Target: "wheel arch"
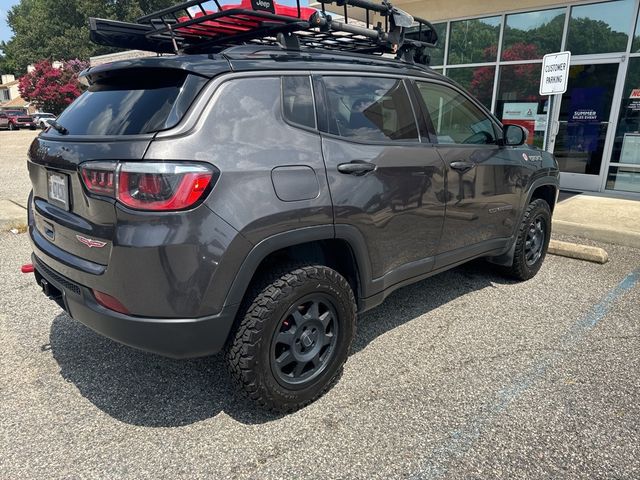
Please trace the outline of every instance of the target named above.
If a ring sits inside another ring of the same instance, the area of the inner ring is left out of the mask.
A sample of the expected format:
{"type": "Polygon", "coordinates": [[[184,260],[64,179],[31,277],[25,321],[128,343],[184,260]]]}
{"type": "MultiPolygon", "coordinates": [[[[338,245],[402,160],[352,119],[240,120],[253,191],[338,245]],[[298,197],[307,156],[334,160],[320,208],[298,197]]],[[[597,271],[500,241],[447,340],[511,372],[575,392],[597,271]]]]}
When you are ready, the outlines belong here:
{"type": "Polygon", "coordinates": [[[537,199],[541,199],[545,201],[549,206],[552,214],[553,212],[557,201],[557,197],[559,192],[559,188],[557,184],[543,183],[538,185],[531,189],[528,201],[525,206],[529,204],[533,201],[537,199]]]}
{"type": "Polygon", "coordinates": [[[523,195],[523,202],[520,209],[520,214],[519,221],[516,225],[516,229],[513,236],[513,241],[509,250],[502,254],[494,257],[487,257],[488,261],[495,264],[503,266],[510,266],[513,262],[515,251],[515,247],[517,235],[517,229],[520,223],[528,205],[533,201],[537,199],[543,199],[548,203],[552,214],[556,204],[559,192],[559,181],[557,177],[551,176],[546,176],[537,179],[530,185],[526,195],[523,195]]]}
{"type": "Polygon", "coordinates": [[[362,236],[356,228],[348,225],[324,225],[320,226],[307,227],[277,234],[263,240],[254,246],[244,260],[238,271],[226,297],[225,306],[240,305],[252,281],[268,268],[278,263],[318,263],[332,268],[346,278],[353,290],[359,306],[361,298],[368,296],[371,283],[369,260],[366,251],[366,245],[362,236]]]}

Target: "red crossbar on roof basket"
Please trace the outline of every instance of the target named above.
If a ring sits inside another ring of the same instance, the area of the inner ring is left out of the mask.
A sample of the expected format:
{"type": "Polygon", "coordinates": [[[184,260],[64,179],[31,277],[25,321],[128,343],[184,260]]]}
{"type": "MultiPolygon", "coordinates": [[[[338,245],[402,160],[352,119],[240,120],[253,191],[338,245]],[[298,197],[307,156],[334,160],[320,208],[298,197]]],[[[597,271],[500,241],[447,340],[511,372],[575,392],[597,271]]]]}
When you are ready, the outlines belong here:
{"type": "MultiPolygon", "coordinates": [[[[266,18],[249,14],[233,14],[229,18],[221,17],[221,20],[208,20],[185,27],[179,27],[175,28],[176,33],[187,35],[210,36],[214,37],[218,35],[231,35],[235,33],[247,32],[260,27],[266,18]]],[[[236,10],[255,11],[254,5],[263,6],[264,10],[279,16],[289,17],[295,19],[309,20],[318,10],[307,7],[295,7],[274,3],[264,0],[243,0],[238,4],[221,5],[219,12],[228,12],[236,10]]],[[[178,17],[178,23],[183,23],[213,15],[216,11],[206,10],[197,12],[190,17],[185,15],[178,17]]],[[[272,22],[277,23],[276,19],[271,19],[272,22]]]]}

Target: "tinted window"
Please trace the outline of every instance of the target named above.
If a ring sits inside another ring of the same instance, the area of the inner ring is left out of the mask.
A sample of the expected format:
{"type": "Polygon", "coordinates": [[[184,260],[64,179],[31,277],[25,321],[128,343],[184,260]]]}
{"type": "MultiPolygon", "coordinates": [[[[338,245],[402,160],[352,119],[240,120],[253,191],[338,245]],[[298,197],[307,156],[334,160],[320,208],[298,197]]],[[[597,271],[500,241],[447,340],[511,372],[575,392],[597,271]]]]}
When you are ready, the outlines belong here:
{"type": "Polygon", "coordinates": [[[316,126],[312,92],[310,78],[307,76],[287,76],[283,78],[283,113],[286,119],[293,123],[312,128],[316,126]]]}
{"type": "Polygon", "coordinates": [[[542,58],[546,53],[556,52],[560,50],[565,18],[565,8],[508,15],[506,21],[502,53],[502,60],[506,61],[535,59],[542,58]]]}
{"type": "Polygon", "coordinates": [[[626,51],[631,20],[634,9],[635,0],[621,0],[618,1],[572,7],[569,25],[567,45],[566,50],[570,50],[573,55],[589,54],[626,51]]]}
{"type": "Polygon", "coordinates": [[[492,62],[496,60],[499,35],[501,21],[501,17],[490,17],[479,19],[467,20],[452,22],[450,34],[448,64],[458,64],[488,62],[492,62]]]}
{"type": "Polygon", "coordinates": [[[481,67],[473,67],[447,68],[446,75],[458,83],[490,110],[493,94],[493,90],[495,74],[495,66],[485,66],[481,67]]]}
{"type": "Polygon", "coordinates": [[[323,77],[326,88],[329,123],[328,129],[330,133],[362,141],[417,140],[418,136],[415,120],[406,89],[401,80],[384,78],[360,77],[339,77],[323,77]]]}
{"type": "Polygon", "coordinates": [[[491,120],[467,98],[453,89],[441,85],[418,82],[418,89],[425,103],[437,137],[438,143],[445,144],[496,144],[495,132],[491,120]]]}
{"type": "Polygon", "coordinates": [[[165,70],[137,72],[129,70],[121,75],[98,80],[59,116],[58,122],[66,128],[71,135],[128,135],[149,133],[173,127],[179,122],[197,94],[206,82],[204,78],[188,74],[182,71],[165,70]]]}

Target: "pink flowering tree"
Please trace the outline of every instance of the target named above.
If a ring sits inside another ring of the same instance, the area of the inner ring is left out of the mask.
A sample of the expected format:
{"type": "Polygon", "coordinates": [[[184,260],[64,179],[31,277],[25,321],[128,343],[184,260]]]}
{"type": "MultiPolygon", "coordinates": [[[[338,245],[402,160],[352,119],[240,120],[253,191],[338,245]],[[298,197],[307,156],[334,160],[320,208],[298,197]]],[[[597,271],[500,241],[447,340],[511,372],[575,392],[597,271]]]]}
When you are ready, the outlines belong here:
{"type": "Polygon", "coordinates": [[[78,74],[89,65],[81,60],[72,60],[62,63],[61,68],[55,68],[49,60],[43,60],[34,65],[34,69],[20,79],[19,88],[22,98],[34,104],[41,110],[58,115],[82,93],[82,86],[78,80],[78,74]]]}

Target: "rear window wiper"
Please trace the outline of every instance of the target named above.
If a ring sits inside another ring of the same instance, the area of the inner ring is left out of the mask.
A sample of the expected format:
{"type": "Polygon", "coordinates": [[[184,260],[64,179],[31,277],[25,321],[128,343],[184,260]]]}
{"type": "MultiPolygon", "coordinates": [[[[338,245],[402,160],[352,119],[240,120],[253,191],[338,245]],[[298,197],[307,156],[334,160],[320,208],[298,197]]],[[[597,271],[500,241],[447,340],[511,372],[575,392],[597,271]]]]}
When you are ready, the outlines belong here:
{"type": "Polygon", "coordinates": [[[63,135],[67,135],[69,133],[68,129],[63,126],[56,121],[54,120],[49,120],[47,123],[53,128],[61,134],[63,135]]]}

